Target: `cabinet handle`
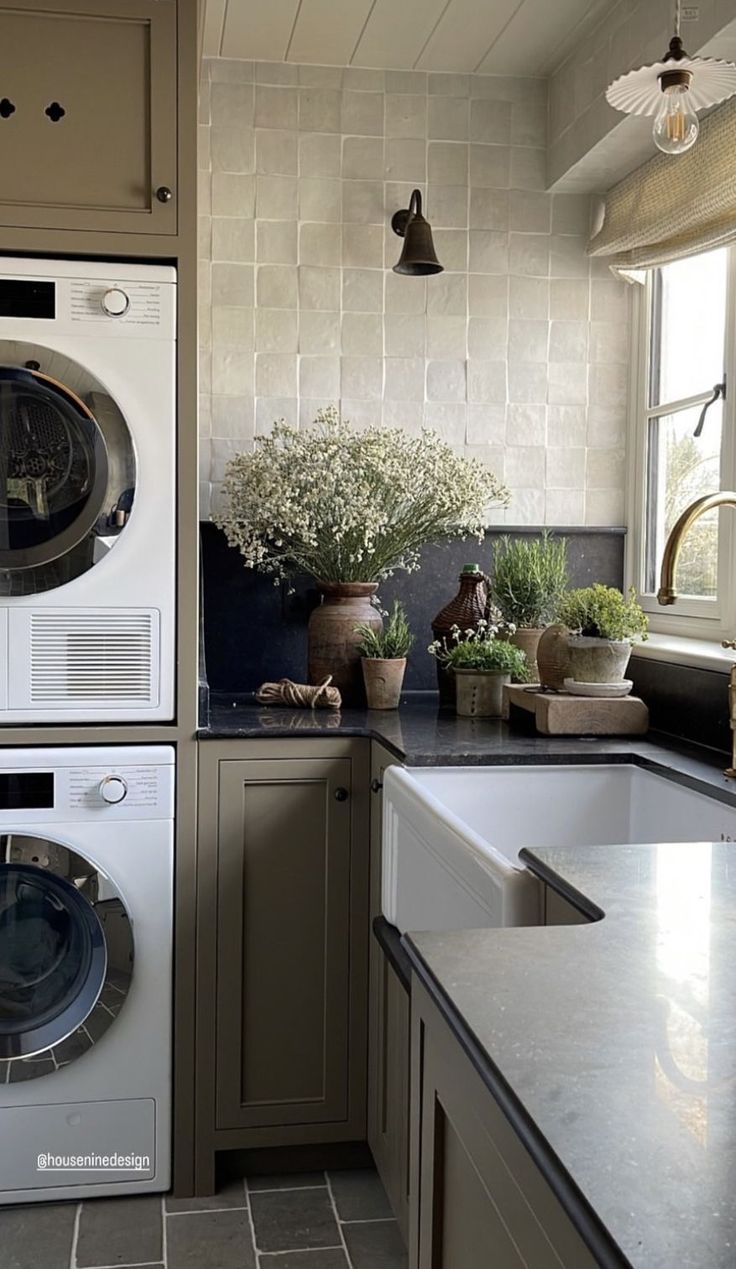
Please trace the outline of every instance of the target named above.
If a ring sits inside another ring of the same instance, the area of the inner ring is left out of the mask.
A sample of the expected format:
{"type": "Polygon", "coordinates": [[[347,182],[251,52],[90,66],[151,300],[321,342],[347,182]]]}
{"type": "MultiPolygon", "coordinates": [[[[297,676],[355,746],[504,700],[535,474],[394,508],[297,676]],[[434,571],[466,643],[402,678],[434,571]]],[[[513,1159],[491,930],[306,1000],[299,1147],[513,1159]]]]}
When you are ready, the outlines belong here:
{"type": "Polygon", "coordinates": [[[343,787],[338,787],[335,791],[334,796],[336,801],[340,802],[344,802],[348,800],[349,794],[347,789],[343,787]]]}
{"type": "Polygon", "coordinates": [[[161,186],[156,189],[155,194],[158,201],[165,204],[173,200],[173,192],[168,186],[161,186]]]}
{"type": "Polygon", "coordinates": [[[371,782],[370,788],[373,793],[377,793],[381,791],[383,787],[383,784],[381,780],[375,777],[371,782]]]}

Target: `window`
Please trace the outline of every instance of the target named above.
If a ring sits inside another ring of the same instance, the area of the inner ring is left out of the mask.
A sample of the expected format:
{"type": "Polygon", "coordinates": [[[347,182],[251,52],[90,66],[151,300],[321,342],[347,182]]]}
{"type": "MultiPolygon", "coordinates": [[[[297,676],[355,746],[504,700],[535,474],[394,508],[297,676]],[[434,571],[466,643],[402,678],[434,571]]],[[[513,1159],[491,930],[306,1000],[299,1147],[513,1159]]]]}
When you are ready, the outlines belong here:
{"type": "Polygon", "coordinates": [[[735,375],[729,373],[735,340],[736,250],[721,249],[649,270],[639,298],[639,319],[635,324],[639,360],[633,378],[631,419],[629,575],[655,631],[719,640],[736,627],[736,582],[731,565],[736,541],[736,509],[715,510],[698,520],[683,541],[676,577],[677,604],[664,609],[656,601],[662,555],[667,536],[683,510],[698,497],[722,489],[736,489],[736,456],[733,438],[735,375]]]}

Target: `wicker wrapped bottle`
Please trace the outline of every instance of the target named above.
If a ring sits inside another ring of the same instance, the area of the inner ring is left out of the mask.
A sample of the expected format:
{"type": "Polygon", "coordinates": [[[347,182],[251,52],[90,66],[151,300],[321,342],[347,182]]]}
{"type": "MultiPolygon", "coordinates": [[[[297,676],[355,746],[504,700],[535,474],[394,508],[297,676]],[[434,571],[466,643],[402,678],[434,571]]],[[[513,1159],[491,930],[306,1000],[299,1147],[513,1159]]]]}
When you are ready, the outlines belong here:
{"type": "MultiPolygon", "coordinates": [[[[458,627],[463,631],[477,628],[479,621],[487,615],[488,597],[486,579],[478,564],[471,563],[464,566],[459,577],[459,589],[455,597],[437,614],[432,623],[433,636],[437,640],[450,640],[453,627],[458,627]]],[[[453,674],[438,661],[437,666],[438,685],[441,707],[455,708],[455,683],[453,674]]]]}

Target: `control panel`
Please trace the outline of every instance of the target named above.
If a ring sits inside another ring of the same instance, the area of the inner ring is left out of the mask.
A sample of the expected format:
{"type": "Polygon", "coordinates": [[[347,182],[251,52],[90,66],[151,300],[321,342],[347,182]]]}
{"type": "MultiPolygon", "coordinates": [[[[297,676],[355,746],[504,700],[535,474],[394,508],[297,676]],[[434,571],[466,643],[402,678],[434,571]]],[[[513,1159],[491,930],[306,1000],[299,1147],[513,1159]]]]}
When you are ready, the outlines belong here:
{"type": "Polygon", "coordinates": [[[20,756],[37,759],[26,764],[13,764],[13,751],[5,751],[7,764],[0,762],[0,833],[11,824],[48,823],[93,819],[98,821],[170,818],[173,814],[174,796],[174,767],[172,750],[170,762],[147,762],[145,749],[136,746],[135,750],[115,749],[56,751],[67,760],[46,764],[43,759],[49,751],[15,751],[20,756]],[[88,754],[91,761],[84,761],[88,754]]]}

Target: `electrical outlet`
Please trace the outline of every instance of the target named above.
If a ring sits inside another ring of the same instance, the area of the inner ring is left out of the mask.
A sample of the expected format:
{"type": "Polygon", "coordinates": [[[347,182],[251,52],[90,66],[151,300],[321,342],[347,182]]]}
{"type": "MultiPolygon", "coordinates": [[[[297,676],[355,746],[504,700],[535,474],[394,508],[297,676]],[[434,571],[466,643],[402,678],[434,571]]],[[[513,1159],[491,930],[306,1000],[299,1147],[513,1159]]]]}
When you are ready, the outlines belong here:
{"type": "Polygon", "coordinates": [[[699,6],[684,6],[681,11],[681,17],[682,21],[698,21],[700,17],[700,10],[699,6]]]}

